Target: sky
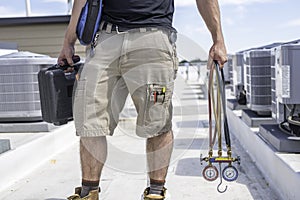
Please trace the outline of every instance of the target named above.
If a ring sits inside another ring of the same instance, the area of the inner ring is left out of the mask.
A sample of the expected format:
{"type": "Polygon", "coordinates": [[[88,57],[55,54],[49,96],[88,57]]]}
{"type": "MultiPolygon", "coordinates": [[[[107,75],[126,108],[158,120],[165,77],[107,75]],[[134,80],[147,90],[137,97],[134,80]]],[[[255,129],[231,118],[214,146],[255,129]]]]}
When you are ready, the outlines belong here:
{"type": "MultiPolygon", "coordinates": [[[[300,39],[300,16],[299,12],[300,4],[300,0],[219,0],[223,32],[228,53],[234,53],[238,51],[254,47],[265,45],[276,42],[285,42],[297,39],[300,39]]],[[[204,49],[208,51],[212,43],[211,36],[198,12],[196,5],[195,0],[175,0],[175,11],[173,24],[179,33],[189,38],[198,44],[204,49]]],[[[31,16],[57,15],[63,15],[68,13],[67,0],[31,0],[31,16]]],[[[0,0],[0,17],[15,17],[26,16],[25,0],[0,0]]]]}

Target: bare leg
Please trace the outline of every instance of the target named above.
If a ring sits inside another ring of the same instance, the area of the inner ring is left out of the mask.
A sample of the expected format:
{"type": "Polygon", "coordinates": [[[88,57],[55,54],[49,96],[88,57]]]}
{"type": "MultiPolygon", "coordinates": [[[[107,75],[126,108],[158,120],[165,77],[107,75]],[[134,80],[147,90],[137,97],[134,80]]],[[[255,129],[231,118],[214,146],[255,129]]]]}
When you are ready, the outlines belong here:
{"type": "Polygon", "coordinates": [[[81,163],[82,175],[82,179],[88,181],[99,181],[103,167],[107,157],[107,143],[106,138],[105,136],[102,136],[98,137],[81,137],[80,140],[80,153],[81,163]]]}
{"type": "Polygon", "coordinates": [[[150,179],[156,180],[159,181],[164,181],[166,178],[172,152],[173,146],[173,133],[174,132],[170,131],[157,136],[152,138],[147,139],[147,156],[149,175],[150,179]]]}

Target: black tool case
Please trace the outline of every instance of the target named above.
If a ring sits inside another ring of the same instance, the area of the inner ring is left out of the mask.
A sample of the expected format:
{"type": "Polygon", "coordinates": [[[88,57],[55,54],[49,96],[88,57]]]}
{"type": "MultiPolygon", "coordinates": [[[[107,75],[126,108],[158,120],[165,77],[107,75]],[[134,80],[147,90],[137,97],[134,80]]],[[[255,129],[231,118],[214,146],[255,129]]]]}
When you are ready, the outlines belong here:
{"type": "Polygon", "coordinates": [[[76,74],[83,63],[78,63],[73,66],[71,66],[75,68],[72,72],[68,72],[64,71],[66,67],[65,68],[55,65],[47,69],[43,69],[39,71],[38,76],[39,87],[42,116],[43,120],[49,123],[53,123],[55,125],[60,125],[65,124],[69,121],[73,119],[72,104],[72,96],[74,83],[76,78],[76,74]]]}

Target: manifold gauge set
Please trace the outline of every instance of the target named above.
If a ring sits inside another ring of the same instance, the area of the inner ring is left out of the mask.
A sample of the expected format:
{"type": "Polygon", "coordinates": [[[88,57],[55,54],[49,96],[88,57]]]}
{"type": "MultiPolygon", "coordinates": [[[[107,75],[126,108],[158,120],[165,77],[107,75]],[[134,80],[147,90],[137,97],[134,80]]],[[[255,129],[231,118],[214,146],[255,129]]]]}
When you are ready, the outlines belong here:
{"type": "Polygon", "coordinates": [[[217,188],[218,192],[222,193],[227,190],[227,185],[223,190],[221,187],[223,179],[229,182],[237,180],[238,176],[238,170],[232,163],[236,163],[240,164],[240,156],[232,157],[230,136],[226,112],[225,95],[225,85],[223,69],[219,65],[215,60],[210,68],[208,87],[208,100],[209,122],[209,149],[208,156],[204,157],[200,156],[200,161],[202,165],[204,161],[207,163],[202,172],[203,177],[208,181],[214,181],[220,176],[220,182],[217,188]],[[224,135],[227,150],[227,154],[228,155],[224,156],[222,150],[222,132],[224,135]],[[217,155],[214,155],[214,148],[216,141],[218,145],[217,155]],[[226,166],[222,169],[223,165],[227,165],[226,166]],[[219,165],[217,169],[216,165],[219,165]],[[214,122],[214,128],[213,125],[213,120],[214,122]]]}

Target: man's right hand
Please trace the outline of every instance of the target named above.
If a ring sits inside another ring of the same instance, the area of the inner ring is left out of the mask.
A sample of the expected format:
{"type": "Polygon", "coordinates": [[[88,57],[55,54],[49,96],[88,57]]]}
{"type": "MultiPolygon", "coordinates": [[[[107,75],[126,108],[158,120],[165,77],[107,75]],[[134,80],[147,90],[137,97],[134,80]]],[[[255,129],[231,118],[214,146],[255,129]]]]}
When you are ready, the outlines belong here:
{"type": "Polygon", "coordinates": [[[57,63],[60,65],[62,65],[64,64],[63,59],[66,59],[68,63],[68,64],[72,66],[74,64],[72,60],[72,58],[75,52],[75,50],[74,46],[77,38],[76,33],[76,28],[78,20],[81,10],[84,5],[86,1],[87,0],[76,0],[73,5],[71,18],[66,32],[65,35],[63,46],[63,47],[58,57],[57,63]]]}
{"type": "Polygon", "coordinates": [[[64,59],[65,61],[66,59],[68,63],[71,67],[74,64],[72,59],[73,55],[74,57],[75,51],[74,45],[63,45],[63,47],[58,57],[57,63],[62,66],[65,65],[64,59]]]}

